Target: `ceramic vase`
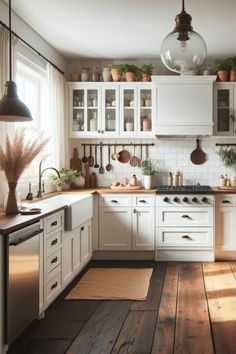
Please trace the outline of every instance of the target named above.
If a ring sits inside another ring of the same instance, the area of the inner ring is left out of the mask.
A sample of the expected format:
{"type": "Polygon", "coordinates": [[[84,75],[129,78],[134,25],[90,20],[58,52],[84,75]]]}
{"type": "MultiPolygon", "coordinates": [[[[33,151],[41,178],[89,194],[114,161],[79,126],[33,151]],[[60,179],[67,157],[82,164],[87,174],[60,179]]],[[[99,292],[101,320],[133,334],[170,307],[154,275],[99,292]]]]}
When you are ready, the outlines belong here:
{"type": "Polygon", "coordinates": [[[136,81],[136,73],[134,72],[126,72],[125,76],[127,81],[127,82],[131,82],[136,81]]]}
{"type": "Polygon", "coordinates": [[[114,82],[118,82],[121,81],[121,70],[118,68],[112,68],[111,71],[112,78],[114,82]]]}
{"type": "Polygon", "coordinates": [[[106,67],[102,69],[102,77],[104,82],[108,82],[111,81],[111,69],[107,67],[106,67]]]}
{"type": "Polygon", "coordinates": [[[7,215],[11,215],[18,214],[19,212],[19,210],[17,202],[16,188],[17,184],[16,182],[10,182],[8,183],[9,189],[9,191],[7,195],[7,199],[5,208],[5,212],[7,215]]]}
{"type": "Polygon", "coordinates": [[[144,188],[147,189],[147,190],[152,188],[152,176],[144,175],[143,181],[144,185],[144,188]]]}

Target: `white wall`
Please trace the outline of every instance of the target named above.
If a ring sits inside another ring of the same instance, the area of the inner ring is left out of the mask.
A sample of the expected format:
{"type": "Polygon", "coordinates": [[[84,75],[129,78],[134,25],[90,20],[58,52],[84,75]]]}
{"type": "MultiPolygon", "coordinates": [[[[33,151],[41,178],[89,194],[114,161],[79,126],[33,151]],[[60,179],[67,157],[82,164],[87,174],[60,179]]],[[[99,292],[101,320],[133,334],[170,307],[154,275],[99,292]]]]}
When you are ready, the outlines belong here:
{"type": "MultiPolygon", "coordinates": [[[[67,72],[67,61],[38,34],[27,24],[19,17],[12,11],[12,30],[15,32],[33,47],[37,50],[61,69],[62,71],[67,72]]],[[[3,0],[0,0],[0,20],[8,26],[8,7],[3,0]]]]}
{"type": "MultiPolygon", "coordinates": [[[[191,152],[196,148],[196,140],[192,138],[173,138],[164,140],[156,139],[137,140],[138,142],[149,143],[154,143],[155,147],[149,147],[149,156],[156,164],[158,173],[155,178],[154,184],[167,184],[168,171],[173,173],[177,170],[180,170],[183,175],[183,180],[184,184],[195,184],[197,183],[215,186],[219,185],[219,179],[221,174],[228,174],[228,176],[232,175],[234,171],[229,168],[225,168],[221,162],[217,153],[220,148],[215,146],[215,142],[234,142],[226,139],[208,138],[200,139],[202,148],[207,155],[207,161],[202,165],[195,165],[191,162],[190,157],[191,152]]],[[[141,169],[137,167],[132,167],[128,164],[122,164],[118,161],[112,162],[113,168],[112,172],[106,172],[102,175],[99,175],[97,169],[91,168],[89,172],[96,172],[99,186],[109,186],[114,181],[122,181],[123,177],[131,178],[134,173],[140,182],[142,181],[141,169]]],[[[74,147],[79,148],[79,157],[82,158],[83,154],[81,143],[91,143],[96,142],[98,143],[102,140],[84,140],[70,139],[70,158],[74,147]]],[[[103,143],[111,142],[121,143],[124,142],[132,142],[127,140],[105,140],[104,138],[103,143]]],[[[104,148],[104,168],[107,163],[107,148],[104,148]]],[[[133,153],[133,148],[126,147],[126,149],[133,153]]],[[[140,156],[140,152],[139,148],[136,148],[138,157],[140,156]]],[[[89,154],[89,150],[87,147],[87,157],[89,154]]],[[[117,150],[121,150],[122,146],[117,150]]],[[[143,154],[143,158],[145,158],[145,154],[143,154]]]]}

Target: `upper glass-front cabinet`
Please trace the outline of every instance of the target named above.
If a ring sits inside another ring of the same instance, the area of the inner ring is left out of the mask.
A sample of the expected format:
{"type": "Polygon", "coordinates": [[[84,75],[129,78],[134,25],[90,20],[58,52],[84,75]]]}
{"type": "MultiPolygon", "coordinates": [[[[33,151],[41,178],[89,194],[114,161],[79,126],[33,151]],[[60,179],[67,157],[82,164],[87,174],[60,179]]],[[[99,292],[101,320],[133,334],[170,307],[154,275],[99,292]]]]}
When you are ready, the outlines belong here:
{"type": "Polygon", "coordinates": [[[98,86],[94,86],[89,88],[89,86],[79,85],[78,89],[74,83],[73,85],[69,87],[69,120],[70,134],[71,136],[84,135],[88,135],[92,134],[97,133],[101,114],[100,105],[101,107],[100,98],[100,92],[101,88],[98,86]]]}
{"type": "Polygon", "coordinates": [[[150,136],[154,136],[155,132],[155,126],[154,122],[155,112],[155,100],[154,94],[155,90],[151,83],[73,83],[69,83],[68,101],[69,121],[69,137],[79,137],[77,136],[100,138],[101,135],[110,137],[115,136],[128,136],[136,138],[150,136]]]}
{"type": "Polygon", "coordinates": [[[235,97],[236,89],[234,84],[228,83],[216,83],[214,86],[214,135],[223,136],[231,136],[235,135],[236,122],[235,121],[235,103],[236,105],[235,97]]]}

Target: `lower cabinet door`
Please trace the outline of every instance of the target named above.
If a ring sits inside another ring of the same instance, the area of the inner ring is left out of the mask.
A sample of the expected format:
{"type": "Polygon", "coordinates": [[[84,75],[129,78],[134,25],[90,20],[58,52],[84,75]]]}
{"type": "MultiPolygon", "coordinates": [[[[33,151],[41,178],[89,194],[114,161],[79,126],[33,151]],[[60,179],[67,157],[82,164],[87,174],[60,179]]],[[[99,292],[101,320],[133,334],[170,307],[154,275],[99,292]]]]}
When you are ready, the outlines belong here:
{"type": "Polygon", "coordinates": [[[109,207],[100,207],[99,212],[99,250],[131,250],[131,207],[119,207],[115,208],[109,207]]]}
{"type": "Polygon", "coordinates": [[[236,225],[236,207],[217,207],[216,210],[216,250],[219,251],[236,251],[236,239],[235,235],[236,225]]]}
{"type": "Polygon", "coordinates": [[[155,225],[154,222],[154,208],[141,207],[137,207],[137,208],[132,209],[132,249],[135,250],[154,250],[155,225]]]}
{"type": "Polygon", "coordinates": [[[92,256],[92,247],[91,222],[89,219],[89,221],[85,223],[80,226],[80,254],[81,264],[83,265],[87,263],[91,258],[92,256]]]}
{"type": "Polygon", "coordinates": [[[74,236],[75,232],[74,230],[72,231],[67,231],[64,233],[63,244],[63,283],[67,283],[72,279],[73,275],[73,256],[74,250],[73,252],[74,246],[74,236]]]}

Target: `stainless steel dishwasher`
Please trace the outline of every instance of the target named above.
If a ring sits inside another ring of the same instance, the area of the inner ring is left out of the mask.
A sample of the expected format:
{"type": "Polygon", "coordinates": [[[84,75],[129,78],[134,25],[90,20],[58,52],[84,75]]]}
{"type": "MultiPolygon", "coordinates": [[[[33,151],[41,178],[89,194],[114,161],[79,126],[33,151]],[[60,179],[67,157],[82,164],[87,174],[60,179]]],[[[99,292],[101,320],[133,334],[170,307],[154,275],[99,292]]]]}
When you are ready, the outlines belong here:
{"type": "Polygon", "coordinates": [[[40,220],[8,235],[7,255],[6,264],[6,305],[7,309],[5,318],[7,331],[5,334],[5,340],[8,345],[12,343],[24,330],[34,318],[38,317],[39,313],[39,238],[43,231],[40,227],[40,220]]]}

